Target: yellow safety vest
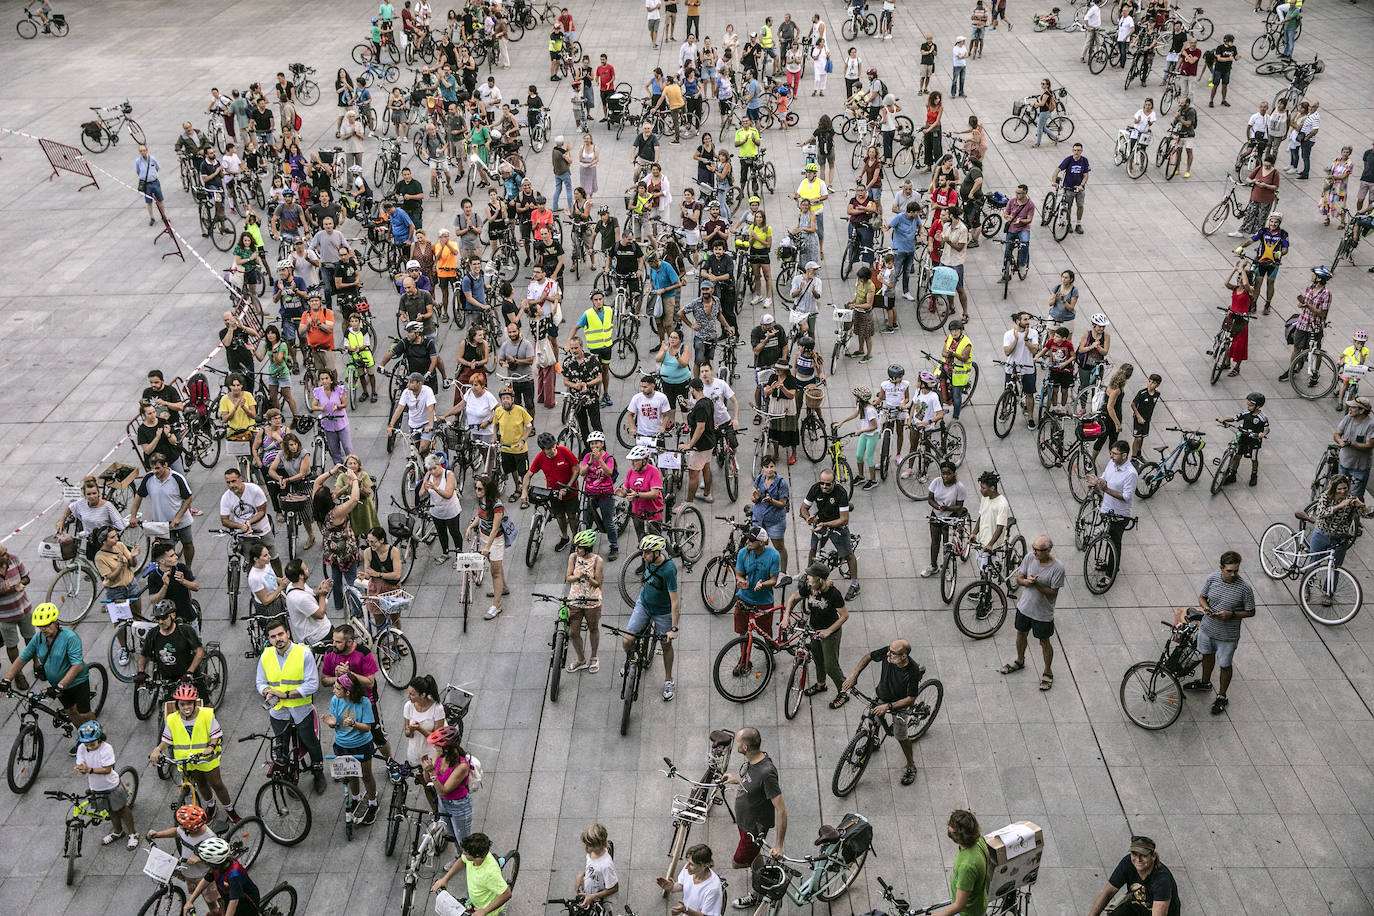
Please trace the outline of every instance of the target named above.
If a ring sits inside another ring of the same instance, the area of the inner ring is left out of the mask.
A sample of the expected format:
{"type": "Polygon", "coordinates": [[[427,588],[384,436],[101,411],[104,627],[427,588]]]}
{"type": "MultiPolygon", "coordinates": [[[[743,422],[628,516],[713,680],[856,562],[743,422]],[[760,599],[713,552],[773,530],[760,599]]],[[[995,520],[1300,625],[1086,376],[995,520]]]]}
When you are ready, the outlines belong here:
{"type": "Polygon", "coordinates": [[[548,50],[551,52],[561,52],[563,48],[563,40],[560,33],[559,38],[551,38],[548,44],[548,50]]]}
{"type": "MultiPolygon", "coordinates": [[[[308,650],[303,644],[292,643],[284,664],[281,663],[274,647],[268,644],[260,657],[268,687],[283,692],[302,689],[304,682],[305,654],[308,650]]],[[[279,700],[273,708],[279,710],[307,705],[312,702],[311,697],[299,697],[279,700]]]]}
{"type": "Polygon", "coordinates": [[[609,306],[604,306],[599,316],[595,309],[589,309],[584,312],[584,316],[587,322],[584,338],[587,347],[592,350],[607,348],[611,345],[613,332],[613,308],[609,306]]]}
{"type": "Polygon", "coordinates": [[[821,200],[823,182],[818,177],[814,179],[804,179],[798,189],[798,196],[812,202],[812,212],[820,212],[824,209],[821,200]]]}
{"type": "MultiPolygon", "coordinates": [[[[166,716],[166,724],[172,738],[172,753],[175,760],[182,760],[194,755],[206,753],[211,749],[210,736],[211,725],[214,718],[214,709],[207,707],[200,707],[189,734],[181,714],[175,710],[166,716]]],[[[219,767],[220,751],[216,748],[212,760],[188,765],[187,770],[206,772],[213,771],[219,767]]]]}
{"type": "Polygon", "coordinates": [[[956,347],[953,335],[948,335],[945,344],[945,349],[954,346],[955,357],[951,362],[951,383],[958,388],[967,385],[968,379],[972,366],[971,354],[972,350],[972,342],[966,335],[961,337],[956,347]]]}
{"type": "Polygon", "coordinates": [[[760,28],[760,47],[771,49],[773,45],[773,34],[771,29],[766,24],[760,28]]]}

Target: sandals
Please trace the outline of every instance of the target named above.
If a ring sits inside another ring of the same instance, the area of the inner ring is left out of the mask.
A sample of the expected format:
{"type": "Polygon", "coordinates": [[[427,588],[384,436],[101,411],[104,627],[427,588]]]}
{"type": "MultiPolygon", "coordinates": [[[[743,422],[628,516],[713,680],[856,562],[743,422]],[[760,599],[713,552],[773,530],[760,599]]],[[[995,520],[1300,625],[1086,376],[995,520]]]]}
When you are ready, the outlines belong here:
{"type": "Polygon", "coordinates": [[[916,779],[917,772],[915,766],[906,766],[900,781],[903,786],[908,786],[914,783],[916,779]]]}
{"type": "Polygon", "coordinates": [[[599,660],[593,656],[588,667],[588,672],[594,674],[600,671],[599,660]]]}
{"type": "Polygon", "coordinates": [[[568,664],[565,670],[569,673],[574,673],[588,667],[588,664],[585,660],[577,659],[568,664]]]}
{"type": "Polygon", "coordinates": [[[101,841],[101,846],[107,846],[113,843],[117,840],[124,838],[125,834],[121,833],[111,833],[103,838],[101,841]]]}
{"type": "Polygon", "coordinates": [[[1212,684],[1208,681],[1204,681],[1200,679],[1195,679],[1182,685],[1184,690],[1197,691],[1208,691],[1212,690],[1212,684]]]}
{"type": "Polygon", "coordinates": [[[804,697],[810,697],[825,692],[827,685],[823,683],[816,683],[802,691],[804,697]]]}
{"type": "Polygon", "coordinates": [[[841,692],[828,704],[830,709],[839,709],[849,701],[849,693],[841,692]]]}
{"type": "Polygon", "coordinates": [[[1006,675],[1024,669],[1025,665],[1024,661],[1018,660],[1014,660],[1003,665],[999,670],[999,674],[1006,675]]]}
{"type": "Polygon", "coordinates": [[[1054,677],[1052,674],[1047,673],[1042,674],[1039,686],[1039,690],[1043,692],[1049,690],[1053,687],[1054,677]]]}

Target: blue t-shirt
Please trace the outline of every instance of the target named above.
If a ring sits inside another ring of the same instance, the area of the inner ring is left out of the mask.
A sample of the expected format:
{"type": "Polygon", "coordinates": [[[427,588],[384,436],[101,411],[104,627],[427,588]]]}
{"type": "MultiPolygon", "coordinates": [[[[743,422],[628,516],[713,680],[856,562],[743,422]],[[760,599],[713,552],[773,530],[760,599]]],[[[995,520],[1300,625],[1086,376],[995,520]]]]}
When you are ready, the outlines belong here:
{"type": "Polygon", "coordinates": [[[222,871],[211,871],[205,876],[213,881],[222,899],[227,902],[238,901],[236,913],[245,916],[255,916],[261,912],[259,905],[261,898],[261,893],[244,868],[236,860],[232,860],[222,871]]]}
{"type": "Polygon", "coordinates": [[[741,548],[737,554],[735,568],[737,573],[745,578],[750,587],[738,590],[738,597],[746,603],[768,606],[773,605],[773,590],[772,586],[761,588],[754,587],[780,573],[780,556],[777,550],[770,545],[766,545],[761,552],[756,554],[747,547],[741,548]]]}
{"type": "MultiPolygon", "coordinates": [[[[765,501],[752,506],[751,513],[754,522],[767,528],[787,521],[787,508],[773,505],[765,501]]],[[[771,487],[766,487],[764,475],[760,474],[755,480],[753,486],[761,491],[766,499],[779,499],[786,500],[790,498],[790,488],[786,479],[780,474],[775,478],[771,487]]]]}
{"type": "Polygon", "coordinates": [[[1064,158],[1058,166],[1059,170],[1064,172],[1064,187],[1069,188],[1080,187],[1085,177],[1091,170],[1090,164],[1086,156],[1079,157],[1076,161],[1072,155],[1064,158]]]}
{"type": "Polygon", "coordinates": [[[645,609],[651,614],[659,615],[672,613],[669,593],[678,591],[677,569],[674,562],[666,557],[659,566],[645,565],[642,572],[643,582],[640,599],[645,609]]]}
{"type": "MultiPolygon", "coordinates": [[[[651,289],[662,289],[677,283],[679,278],[672,266],[667,261],[660,261],[657,268],[646,268],[651,284],[651,289]]],[[[679,292],[676,288],[662,294],[665,298],[676,297],[679,292]]]]}
{"type": "Polygon", "coordinates": [[[901,213],[894,217],[888,225],[892,232],[892,240],[894,251],[904,253],[914,253],[915,239],[916,234],[921,225],[920,216],[912,216],[905,213],[901,213]]]}
{"type": "MultiPolygon", "coordinates": [[[[299,277],[293,275],[291,282],[293,292],[284,293],[280,301],[280,309],[282,315],[293,323],[298,323],[305,310],[305,303],[303,297],[307,295],[307,289],[303,280],[299,277]]],[[[283,281],[279,278],[274,284],[274,291],[282,292],[283,281]]]]}
{"type": "Polygon", "coordinates": [[[88,682],[88,673],[84,662],[82,644],[79,636],[71,628],[61,627],[50,648],[43,632],[36,632],[19,655],[21,661],[28,661],[35,658],[39,659],[45,680],[54,685],[64,677],[71,666],[80,664],[81,668],[77,676],[70,682],[69,686],[88,682]]]}
{"type": "Polygon", "coordinates": [[[365,696],[358,704],[337,696],[331,696],[329,711],[340,723],[335,732],[335,743],[341,747],[350,748],[362,747],[370,741],[372,732],[343,726],[342,721],[346,714],[351,713],[356,723],[372,724],[374,720],[371,703],[365,696]]]}
{"type": "MultiPolygon", "coordinates": [[[[482,305],[486,305],[487,301],[484,276],[480,274],[475,277],[469,272],[463,276],[460,288],[463,294],[471,293],[474,300],[482,305]]],[[[468,305],[464,299],[464,306],[468,305]]]]}
{"type": "Polygon", "coordinates": [[[752,79],[748,84],[746,94],[749,99],[747,107],[749,111],[756,112],[761,106],[761,98],[760,85],[757,79],[752,79]]]}
{"type": "Polygon", "coordinates": [[[414,224],[409,215],[403,210],[397,207],[390,218],[390,225],[394,240],[398,245],[407,242],[414,224]]]}

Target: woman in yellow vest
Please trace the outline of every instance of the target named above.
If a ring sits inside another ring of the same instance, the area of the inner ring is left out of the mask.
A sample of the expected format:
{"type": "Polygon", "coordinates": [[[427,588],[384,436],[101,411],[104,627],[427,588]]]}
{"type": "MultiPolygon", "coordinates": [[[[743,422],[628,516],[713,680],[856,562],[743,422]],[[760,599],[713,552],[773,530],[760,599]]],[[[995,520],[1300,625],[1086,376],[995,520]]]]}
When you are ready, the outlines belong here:
{"type": "Polygon", "coordinates": [[[756,304],[762,302],[765,308],[771,307],[771,298],[768,294],[771,286],[770,252],[773,239],[773,229],[768,224],[765,212],[761,208],[754,213],[753,223],[749,227],[749,262],[752,267],[754,295],[751,303],[756,304]]]}
{"type": "Polygon", "coordinates": [[[234,807],[220,770],[222,731],[212,708],[203,706],[196,688],[184,682],[173,692],[173,702],[165,704],[165,722],[160,742],[149,755],[150,763],[156,765],[167,750],[171,750],[172,759],[179,762],[197,758],[196,762],[184,763],[185,774],[193,784],[196,794],[195,802],[205,807],[207,824],[216,813],[216,798],[223,803],[228,817],[236,825],[241,819],[234,807]]]}

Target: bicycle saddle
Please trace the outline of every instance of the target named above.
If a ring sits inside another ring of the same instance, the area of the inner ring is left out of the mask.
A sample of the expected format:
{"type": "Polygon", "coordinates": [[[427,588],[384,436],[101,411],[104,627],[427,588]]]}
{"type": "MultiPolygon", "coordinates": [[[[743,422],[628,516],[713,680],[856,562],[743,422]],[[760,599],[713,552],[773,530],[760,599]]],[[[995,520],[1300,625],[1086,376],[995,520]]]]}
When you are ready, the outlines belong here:
{"type": "Polygon", "coordinates": [[[1298,511],[1294,513],[1295,519],[1305,522],[1313,522],[1312,518],[1306,511],[1298,511]]]}
{"type": "Polygon", "coordinates": [[[1008,528],[1015,525],[1017,521],[1014,516],[1009,516],[1007,520],[1007,526],[1008,528]]]}
{"type": "Polygon", "coordinates": [[[819,830],[818,835],[814,843],[815,846],[820,846],[837,841],[841,838],[839,831],[834,827],[830,825],[822,825],[819,830]]]}
{"type": "Polygon", "coordinates": [[[793,583],[793,577],[786,575],[781,575],[776,586],[779,588],[784,588],[793,583]]]}
{"type": "Polygon", "coordinates": [[[709,736],[711,743],[713,747],[723,747],[731,745],[733,743],[735,732],[723,729],[712,730],[709,736]]]}

